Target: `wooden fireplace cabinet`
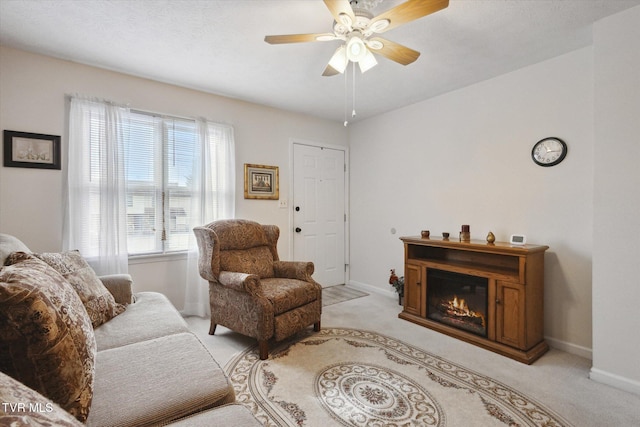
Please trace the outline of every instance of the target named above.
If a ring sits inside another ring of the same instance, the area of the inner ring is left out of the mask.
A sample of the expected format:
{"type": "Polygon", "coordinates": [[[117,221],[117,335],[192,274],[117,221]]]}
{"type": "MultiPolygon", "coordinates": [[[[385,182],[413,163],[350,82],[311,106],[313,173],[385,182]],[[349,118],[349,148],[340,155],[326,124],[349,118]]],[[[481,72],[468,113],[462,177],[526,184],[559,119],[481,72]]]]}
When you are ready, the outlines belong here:
{"type": "Polygon", "coordinates": [[[404,243],[405,265],[404,270],[405,282],[403,311],[399,314],[401,318],[463,340],[530,365],[549,349],[544,339],[543,305],[544,283],[544,253],[549,247],[533,245],[513,246],[508,243],[496,242],[492,244],[477,240],[462,242],[437,238],[425,239],[418,237],[400,237],[404,243]],[[428,318],[427,290],[429,286],[426,273],[431,269],[452,272],[486,278],[488,283],[487,294],[486,338],[433,320],[428,318]]]}

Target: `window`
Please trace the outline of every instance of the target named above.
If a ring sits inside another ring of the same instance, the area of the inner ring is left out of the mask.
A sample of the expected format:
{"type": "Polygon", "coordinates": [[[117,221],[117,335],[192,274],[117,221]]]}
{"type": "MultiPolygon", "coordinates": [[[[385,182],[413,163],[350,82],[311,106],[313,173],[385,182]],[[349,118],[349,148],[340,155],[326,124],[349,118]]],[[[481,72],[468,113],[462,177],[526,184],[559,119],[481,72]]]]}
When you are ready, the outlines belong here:
{"type": "Polygon", "coordinates": [[[234,192],[234,166],[233,129],[229,126],[198,120],[171,117],[131,110],[105,102],[72,98],[70,112],[68,186],[64,236],[66,249],[77,249],[92,262],[104,264],[104,269],[111,272],[119,270],[104,261],[111,257],[126,268],[126,256],[160,254],[193,250],[192,227],[217,219],[233,216],[234,192]]]}
{"type": "Polygon", "coordinates": [[[191,231],[190,220],[194,157],[196,150],[196,122],[188,120],[155,116],[132,111],[129,122],[129,137],[124,151],[127,204],[127,248],[130,255],[148,254],[181,251],[188,249],[188,241],[191,231]]]}

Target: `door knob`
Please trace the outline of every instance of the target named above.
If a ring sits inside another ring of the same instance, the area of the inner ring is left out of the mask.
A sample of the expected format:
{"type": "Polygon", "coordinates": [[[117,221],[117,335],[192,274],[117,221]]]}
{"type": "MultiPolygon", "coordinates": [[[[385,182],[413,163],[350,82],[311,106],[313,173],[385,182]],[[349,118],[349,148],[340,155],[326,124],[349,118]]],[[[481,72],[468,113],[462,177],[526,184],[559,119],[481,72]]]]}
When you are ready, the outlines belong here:
{"type": "Polygon", "coordinates": [[[300,233],[302,231],[301,228],[297,227],[295,228],[295,232],[300,233]]]}
{"type": "Polygon", "coordinates": [[[300,207],[298,206],[296,206],[295,209],[296,212],[299,212],[300,211],[300,207]]]}

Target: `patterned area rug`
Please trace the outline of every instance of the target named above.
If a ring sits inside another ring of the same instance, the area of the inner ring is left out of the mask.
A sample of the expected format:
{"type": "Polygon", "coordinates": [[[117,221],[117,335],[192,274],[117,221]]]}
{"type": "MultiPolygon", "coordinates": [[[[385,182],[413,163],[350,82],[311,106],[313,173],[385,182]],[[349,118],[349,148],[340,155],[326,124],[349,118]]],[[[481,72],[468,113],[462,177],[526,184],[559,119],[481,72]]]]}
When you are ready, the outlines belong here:
{"type": "Polygon", "coordinates": [[[247,349],[229,361],[225,367],[235,388],[237,400],[247,406],[265,426],[325,427],[333,425],[354,426],[543,426],[571,426],[567,421],[527,396],[499,382],[394,339],[373,332],[333,328],[282,343],[274,348],[268,360],[259,360],[256,348],[247,349]]]}
{"type": "Polygon", "coordinates": [[[344,285],[338,285],[334,286],[323,288],[322,293],[322,302],[323,306],[327,306],[350,300],[362,297],[369,295],[368,294],[346,286],[344,285]]]}

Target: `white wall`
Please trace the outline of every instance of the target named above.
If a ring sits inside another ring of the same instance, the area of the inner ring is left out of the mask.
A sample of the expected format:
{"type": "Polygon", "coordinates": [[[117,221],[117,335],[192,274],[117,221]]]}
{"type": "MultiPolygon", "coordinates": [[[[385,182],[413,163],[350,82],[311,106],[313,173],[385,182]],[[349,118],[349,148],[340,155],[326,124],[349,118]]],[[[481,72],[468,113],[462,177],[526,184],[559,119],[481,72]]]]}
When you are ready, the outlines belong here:
{"type": "Polygon", "coordinates": [[[499,241],[507,241],[511,233],[524,233],[530,243],[550,246],[545,257],[545,333],[553,345],[589,357],[591,345],[591,272],[593,197],[593,103],[592,48],[586,48],[353,125],[350,131],[351,181],[351,242],[350,277],[353,283],[390,289],[387,281],[390,267],[403,272],[403,246],[399,236],[418,235],[423,228],[438,236],[445,230],[456,236],[462,224],[470,224],[473,239],[484,239],[491,229],[499,241]],[[535,142],[549,136],[559,137],[568,144],[568,155],[562,164],[549,168],[537,166],[531,161],[531,149],[535,142]]]}
{"type": "MultiPolygon", "coordinates": [[[[253,163],[280,166],[280,198],[289,198],[289,150],[291,137],[327,144],[347,145],[347,132],[341,124],[200,92],[7,48],[0,46],[0,129],[61,135],[66,146],[67,118],[65,94],[76,94],[109,99],[119,103],[128,103],[133,108],[189,117],[202,117],[234,126],[236,143],[237,196],[236,216],[277,225],[281,228],[279,251],[284,256],[289,253],[289,210],[278,208],[277,201],[247,200],[243,199],[243,163],[253,163]]],[[[20,238],[34,251],[59,251],[62,243],[62,171],[0,167],[0,232],[12,234],[20,238]]],[[[129,269],[136,283],[136,290],[156,290],[166,294],[178,308],[183,306],[185,261],[179,258],[172,261],[132,263],[129,269]]]]}
{"type": "Polygon", "coordinates": [[[590,377],[640,394],[640,281],[640,175],[638,171],[640,164],[640,7],[636,7],[598,22],[594,27],[595,83],[595,128],[593,294],[593,367],[590,377]]]}

